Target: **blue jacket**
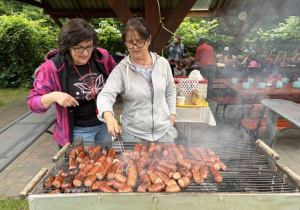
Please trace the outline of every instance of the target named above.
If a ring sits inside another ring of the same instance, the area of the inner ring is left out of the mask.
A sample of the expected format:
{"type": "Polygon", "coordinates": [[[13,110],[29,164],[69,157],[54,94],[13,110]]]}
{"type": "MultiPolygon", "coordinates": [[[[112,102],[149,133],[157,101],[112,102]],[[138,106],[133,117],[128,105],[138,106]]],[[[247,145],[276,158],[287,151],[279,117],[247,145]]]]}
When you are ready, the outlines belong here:
{"type": "Polygon", "coordinates": [[[168,46],[169,46],[169,59],[171,60],[175,60],[177,52],[178,54],[179,52],[179,59],[183,59],[181,58],[185,57],[184,50],[184,46],[181,42],[179,45],[175,42],[171,42],[168,46]],[[170,46],[173,44],[173,47],[170,46]]]}

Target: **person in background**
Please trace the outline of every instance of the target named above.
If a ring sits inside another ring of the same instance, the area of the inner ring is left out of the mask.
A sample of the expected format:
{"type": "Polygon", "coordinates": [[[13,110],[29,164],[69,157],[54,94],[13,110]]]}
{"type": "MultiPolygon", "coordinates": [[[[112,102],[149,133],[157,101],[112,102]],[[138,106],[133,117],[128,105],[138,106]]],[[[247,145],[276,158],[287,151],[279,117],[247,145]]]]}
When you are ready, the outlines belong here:
{"type": "Polygon", "coordinates": [[[268,66],[267,58],[269,57],[269,53],[266,51],[264,51],[260,57],[258,59],[259,63],[260,63],[262,68],[267,68],[268,66]]]}
{"type": "Polygon", "coordinates": [[[97,104],[99,111],[98,118],[107,123],[108,131],[114,136],[121,131],[124,141],[133,142],[147,142],[151,141],[168,142],[173,142],[173,136],[174,134],[173,127],[176,114],[176,89],[170,66],[166,59],[154,53],[147,51],[151,42],[151,36],[148,28],[145,22],[141,17],[133,16],[127,23],[122,34],[123,41],[127,48],[129,53],[117,66],[111,74],[104,88],[98,97],[97,104]],[[114,116],[113,106],[119,94],[123,100],[124,106],[121,118],[122,130],[114,116]]]}
{"type": "Polygon", "coordinates": [[[248,49],[244,49],[246,50],[243,50],[244,61],[242,62],[247,65],[250,63],[247,63],[249,54],[250,54],[250,50],[248,49]]]}
{"type": "Polygon", "coordinates": [[[248,58],[249,62],[249,63],[248,67],[252,68],[256,68],[260,67],[259,61],[258,60],[256,56],[256,55],[251,53],[248,58]]]}
{"type": "Polygon", "coordinates": [[[207,99],[211,100],[213,97],[213,78],[215,77],[217,65],[214,55],[213,47],[207,44],[207,40],[203,38],[199,38],[199,45],[196,51],[195,56],[195,60],[196,64],[200,67],[200,71],[203,77],[207,79],[208,80],[207,99]]]}
{"type": "Polygon", "coordinates": [[[292,51],[292,55],[290,60],[290,64],[293,65],[299,65],[300,63],[300,52],[299,54],[297,49],[292,51]]]}
{"type": "Polygon", "coordinates": [[[195,61],[194,57],[190,57],[188,61],[187,66],[188,68],[192,68],[195,69],[199,67],[195,62],[195,61]]]}
{"type": "MultiPolygon", "coordinates": [[[[184,59],[184,57],[188,57],[189,55],[189,53],[184,54],[184,44],[180,41],[182,41],[181,35],[177,34],[175,37],[174,41],[171,42],[165,49],[169,51],[168,60],[170,62],[171,68],[172,70],[175,66],[175,62],[181,59],[184,59]]],[[[173,74],[174,76],[174,72],[172,72],[173,74]]]]}
{"type": "Polygon", "coordinates": [[[274,66],[272,74],[275,75],[277,75],[282,67],[286,66],[287,65],[287,61],[286,59],[287,55],[287,51],[281,50],[277,53],[279,54],[275,57],[274,64],[274,66]]]}
{"type": "Polygon", "coordinates": [[[34,88],[30,90],[30,94],[27,99],[28,105],[31,111],[37,113],[45,113],[54,103],[56,109],[57,119],[53,134],[54,139],[60,146],[64,146],[68,142],[72,143],[81,135],[84,141],[112,141],[112,136],[108,133],[106,124],[98,120],[96,103],[97,97],[103,88],[109,75],[116,65],[112,56],[104,49],[97,47],[97,35],[95,31],[86,21],[79,19],[72,19],[62,27],[58,36],[58,49],[51,52],[46,56],[46,62],[41,65],[37,70],[35,74],[36,78],[33,84],[34,88]]]}
{"type": "Polygon", "coordinates": [[[221,54],[217,54],[216,57],[217,67],[225,67],[224,56],[221,54]]]}
{"type": "Polygon", "coordinates": [[[232,56],[229,52],[229,47],[225,47],[224,50],[223,57],[224,55],[224,61],[227,62],[231,61],[232,60],[232,56]]]}
{"type": "Polygon", "coordinates": [[[176,61],[175,64],[174,72],[174,76],[185,76],[187,75],[186,70],[187,66],[184,60],[181,59],[181,60],[176,61]]]}

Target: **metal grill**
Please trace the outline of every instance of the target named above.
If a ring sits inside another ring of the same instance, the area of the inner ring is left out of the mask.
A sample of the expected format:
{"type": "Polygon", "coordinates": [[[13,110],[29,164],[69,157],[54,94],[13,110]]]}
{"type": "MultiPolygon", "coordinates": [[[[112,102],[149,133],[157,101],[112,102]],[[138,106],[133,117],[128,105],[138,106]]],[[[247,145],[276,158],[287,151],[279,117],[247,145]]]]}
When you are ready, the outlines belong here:
{"type": "MultiPolygon", "coordinates": [[[[234,138],[230,139],[221,139],[217,141],[207,141],[191,142],[187,144],[187,148],[200,146],[206,149],[212,149],[227,166],[227,171],[219,171],[223,178],[223,182],[216,184],[211,176],[200,185],[197,185],[191,178],[191,184],[180,192],[204,192],[208,193],[219,192],[240,192],[263,193],[285,193],[298,192],[283,182],[283,181],[275,172],[268,167],[268,163],[262,154],[261,154],[242,138],[234,138]]],[[[60,163],[57,163],[50,173],[55,173],[55,171],[66,168],[68,161],[67,159],[61,159],[60,163]]],[[[133,150],[135,143],[128,143],[124,142],[124,146],[126,150],[133,150]]],[[[116,151],[120,151],[119,144],[114,142],[112,145],[100,145],[103,146],[114,147],[116,151]]],[[[51,189],[43,189],[41,182],[39,191],[34,193],[48,193],[51,189]]],[[[186,144],[186,142],[178,142],[178,144],[186,144]]],[[[84,146],[91,146],[89,143],[84,146]]],[[[140,184],[138,181],[137,186],[140,184]]]]}

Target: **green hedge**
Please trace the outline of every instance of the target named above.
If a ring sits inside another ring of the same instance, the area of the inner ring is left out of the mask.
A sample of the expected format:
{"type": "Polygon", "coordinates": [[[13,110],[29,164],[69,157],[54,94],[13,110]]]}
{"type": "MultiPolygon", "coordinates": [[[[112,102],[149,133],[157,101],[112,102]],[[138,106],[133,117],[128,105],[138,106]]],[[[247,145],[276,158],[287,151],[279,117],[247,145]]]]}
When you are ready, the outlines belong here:
{"type": "Polygon", "coordinates": [[[44,61],[44,57],[46,53],[55,48],[57,36],[57,30],[50,27],[42,27],[41,24],[44,20],[36,21],[28,20],[22,15],[7,16],[0,16],[0,87],[4,88],[27,87],[31,87],[33,81],[31,76],[36,68],[44,61]]]}

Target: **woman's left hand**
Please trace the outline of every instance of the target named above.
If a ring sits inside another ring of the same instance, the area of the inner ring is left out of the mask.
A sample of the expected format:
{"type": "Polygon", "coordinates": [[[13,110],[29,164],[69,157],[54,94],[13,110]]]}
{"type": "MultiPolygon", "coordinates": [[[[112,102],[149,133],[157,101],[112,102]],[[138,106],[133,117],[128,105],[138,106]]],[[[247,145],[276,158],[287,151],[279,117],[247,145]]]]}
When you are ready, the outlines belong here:
{"type": "Polygon", "coordinates": [[[170,116],[170,121],[172,126],[174,126],[174,122],[175,122],[176,115],[172,114],[170,116]]]}

